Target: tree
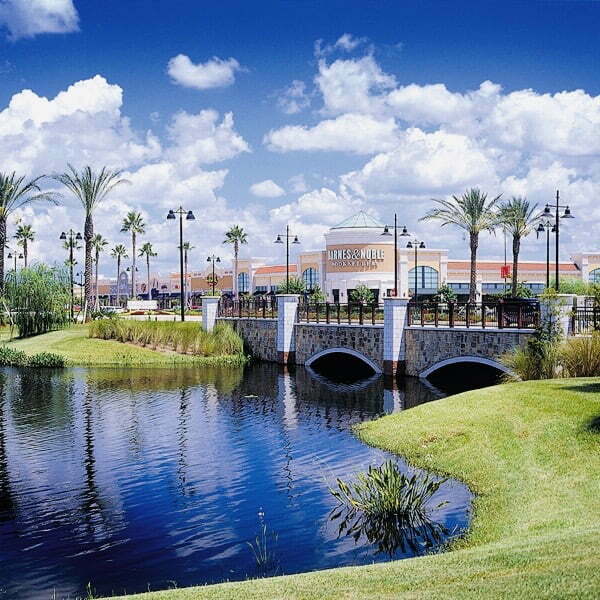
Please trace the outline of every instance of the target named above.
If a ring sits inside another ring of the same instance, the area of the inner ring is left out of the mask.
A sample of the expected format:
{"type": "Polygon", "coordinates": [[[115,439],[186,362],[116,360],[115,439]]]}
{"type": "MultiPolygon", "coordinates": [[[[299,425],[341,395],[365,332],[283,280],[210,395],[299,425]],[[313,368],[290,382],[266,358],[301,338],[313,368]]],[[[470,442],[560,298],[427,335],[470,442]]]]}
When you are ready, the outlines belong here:
{"type": "Polygon", "coordinates": [[[140,249],[139,257],[145,256],[147,265],[147,288],[148,300],[152,299],[151,298],[150,273],[150,258],[158,255],[153,249],[151,242],[145,242],[140,249]]]}
{"type": "Polygon", "coordinates": [[[430,210],[421,220],[434,220],[441,221],[441,226],[454,225],[466,231],[469,235],[469,240],[471,257],[469,302],[475,302],[476,297],[477,252],[480,232],[487,231],[492,232],[497,223],[497,217],[494,208],[501,196],[501,194],[488,201],[487,193],[483,193],[477,188],[471,188],[460,197],[452,196],[452,200],[433,199],[441,207],[430,210]]]}
{"type": "Polygon", "coordinates": [[[54,178],[61,183],[80,201],[85,213],[84,235],[85,249],[85,301],[88,307],[92,306],[93,297],[92,274],[92,240],[94,233],[93,215],[96,209],[112,190],[128,181],[121,177],[122,171],[109,169],[104,167],[98,172],[93,171],[90,166],[86,166],[79,172],[69,163],[68,171],[62,174],[55,175],[54,178]]]}
{"type": "Polygon", "coordinates": [[[128,255],[125,246],[122,244],[118,244],[111,250],[111,257],[117,259],[117,269],[116,292],[116,303],[119,307],[120,296],[120,292],[119,285],[120,281],[121,265],[121,260],[128,257],[128,255]]]}
{"type": "Polygon", "coordinates": [[[521,239],[532,233],[540,218],[540,214],[536,212],[537,205],[530,203],[527,199],[520,197],[513,197],[512,199],[500,205],[498,213],[498,222],[512,237],[513,266],[512,271],[512,287],[511,292],[513,297],[517,297],[518,279],[518,260],[520,249],[521,239]]]}
{"type": "Polygon", "coordinates": [[[95,234],[92,239],[92,246],[94,250],[95,254],[95,283],[94,287],[95,293],[95,298],[94,305],[97,310],[99,306],[98,283],[99,263],[99,259],[100,253],[104,251],[104,248],[108,245],[108,241],[100,234],[95,234]]]}
{"type": "Polygon", "coordinates": [[[225,239],[223,243],[232,244],[234,249],[234,263],[233,286],[233,292],[235,298],[238,294],[238,262],[239,248],[241,244],[247,244],[247,235],[241,227],[237,225],[233,225],[225,234],[225,239]]]}
{"type": "Polygon", "coordinates": [[[310,297],[312,301],[318,303],[322,303],[326,301],[326,298],[320,286],[317,284],[318,285],[314,285],[310,293],[310,297]]]}
{"type": "Polygon", "coordinates": [[[136,292],[135,282],[136,262],[136,241],[137,235],[145,233],[145,224],[141,213],[133,211],[130,211],[124,219],[123,219],[121,231],[130,233],[132,241],[132,263],[131,294],[131,298],[135,300],[136,292]]]}
{"type": "Polygon", "coordinates": [[[287,283],[285,281],[278,285],[278,293],[283,294],[301,294],[305,292],[305,284],[303,280],[298,277],[292,276],[287,283]]]}
{"type": "Polygon", "coordinates": [[[186,304],[189,303],[189,291],[187,287],[188,279],[187,280],[188,268],[188,253],[194,249],[190,242],[183,242],[184,262],[184,280],[186,287],[185,293],[186,299],[186,304]]]}
{"type": "Polygon", "coordinates": [[[24,267],[27,268],[28,264],[28,246],[29,242],[33,242],[35,238],[35,233],[32,229],[32,225],[18,225],[16,232],[14,236],[17,240],[17,244],[23,247],[24,267]]]}
{"type": "Polygon", "coordinates": [[[373,291],[367,286],[363,284],[358,284],[355,289],[351,291],[350,298],[351,301],[363,304],[373,304],[375,299],[373,291]]]}
{"type": "Polygon", "coordinates": [[[18,177],[14,171],[10,174],[0,173],[0,291],[1,294],[4,288],[4,253],[6,245],[6,229],[9,216],[18,209],[30,203],[37,201],[44,201],[57,202],[57,194],[49,192],[42,192],[38,182],[45,176],[39,176],[29,181],[25,181],[25,176],[18,177]]]}
{"type": "Polygon", "coordinates": [[[448,303],[455,302],[457,297],[456,293],[448,284],[444,284],[439,287],[437,291],[436,298],[437,302],[444,303],[448,303]]]}

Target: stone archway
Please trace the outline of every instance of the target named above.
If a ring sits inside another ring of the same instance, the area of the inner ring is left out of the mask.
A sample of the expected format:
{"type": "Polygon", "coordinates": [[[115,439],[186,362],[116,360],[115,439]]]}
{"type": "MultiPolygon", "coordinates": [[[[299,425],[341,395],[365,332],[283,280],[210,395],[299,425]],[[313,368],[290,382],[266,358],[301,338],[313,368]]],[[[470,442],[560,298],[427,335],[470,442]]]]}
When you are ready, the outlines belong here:
{"type": "Polygon", "coordinates": [[[329,348],[316,353],[304,362],[306,366],[310,366],[322,357],[333,354],[345,354],[359,359],[372,369],[377,375],[382,373],[382,368],[372,360],[360,352],[353,349],[340,347],[335,347],[333,348],[329,348]]]}
{"type": "Polygon", "coordinates": [[[450,358],[438,362],[419,373],[419,378],[425,378],[436,371],[446,366],[454,364],[475,363],[491,367],[508,374],[513,374],[511,370],[501,363],[495,360],[477,356],[458,356],[450,358]]]}

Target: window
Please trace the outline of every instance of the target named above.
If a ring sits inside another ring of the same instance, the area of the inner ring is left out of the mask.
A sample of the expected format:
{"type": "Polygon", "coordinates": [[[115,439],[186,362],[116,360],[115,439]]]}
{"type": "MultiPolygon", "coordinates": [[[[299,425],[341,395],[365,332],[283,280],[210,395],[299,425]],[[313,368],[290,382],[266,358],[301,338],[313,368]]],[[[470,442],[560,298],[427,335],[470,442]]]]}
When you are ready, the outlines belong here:
{"type": "Polygon", "coordinates": [[[319,274],[318,270],[311,267],[303,271],[302,277],[306,290],[310,291],[314,289],[318,284],[318,280],[319,274]]]}
{"type": "Polygon", "coordinates": [[[589,273],[589,281],[592,283],[600,283],[600,268],[596,268],[589,273]]]}
{"type": "Polygon", "coordinates": [[[248,293],[249,291],[249,278],[247,273],[246,272],[242,272],[238,274],[238,293],[248,293]]]}
{"type": "MultiPolygon", "coordinates": [[[[427,289],[438,290],[438,271],[432,267],[426,266],[419,266],[417,269],[417,283],[418,289],[427,289]]],[[[415,280],[415,270],[414,268],[409,271],[408,285],[411,290],[414,288],[415,280]]]]}
{"type": "Polygon", "coordinates": [[[267,292],[267,286],[265,285],[258,285],[254,288],[256,292],[265,293],[267,292]]]}

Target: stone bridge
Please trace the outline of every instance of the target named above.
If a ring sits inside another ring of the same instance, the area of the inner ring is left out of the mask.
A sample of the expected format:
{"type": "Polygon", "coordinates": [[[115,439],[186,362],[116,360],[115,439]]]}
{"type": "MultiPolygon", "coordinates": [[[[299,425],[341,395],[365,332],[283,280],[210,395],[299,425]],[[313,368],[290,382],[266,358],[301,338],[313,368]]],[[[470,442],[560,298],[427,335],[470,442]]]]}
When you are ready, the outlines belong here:
{"type": "Polygon", "coordinates": [[[209,298],[205,297],[203,310],[204,326],[209,329],[217,321],[227,321],[240,333],[249,351],[258,359],[275,362],[309,365],[328,354],[348,354],[360,359],[376,373],[425,377],[440,368],[450,364],[474,362],[507,371],[498,359],[501,355],[522,344],[532,335],[533,329],[502,328],[411,326],[407,325],[407,299],[385,298],[384,303],[384,324],[367,325],[349,324],[299,323],[296,319],[298,296],[282,295],[278,298],[278,318],[219,318],[209,298]]]}

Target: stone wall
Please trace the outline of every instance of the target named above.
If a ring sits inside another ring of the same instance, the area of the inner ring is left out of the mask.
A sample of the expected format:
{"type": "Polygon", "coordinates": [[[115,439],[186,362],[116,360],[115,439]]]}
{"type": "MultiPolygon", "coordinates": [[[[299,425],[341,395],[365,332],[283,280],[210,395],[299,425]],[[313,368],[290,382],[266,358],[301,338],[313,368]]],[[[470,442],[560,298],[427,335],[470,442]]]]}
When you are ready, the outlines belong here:
{"type": "Polygon", "coordinates": [[[410,327],[405,330],[406,354],[406,375],[418,376],[424,371],[439,362],[457,357],[478,357],[496,361],[500,355],[526,342],[533,331],[489,329],[485,330],[477,329],[439,329],[415,327],[410,327]]]}
{"type": "Polygon", "coordinates": [[[302,324],[296,323],[295,328],[295,340],[296,364],[303,364],[314,355],[324,350],[335,348],[344,348],[353,350],[366,356],[383,369],[383,342],[384,332],[383,325],[368,326],[350,325],[302,324]]]}
{"type": "Polygon", "coordinates": [[[277,362],[278,358],[277,349],[277,319],[245,318],[218,318],[216,322],[225,322],[231,325],[235,331],[239,333],[243,340],[248,351],[257,359],[272,362],[277,362]]]}

